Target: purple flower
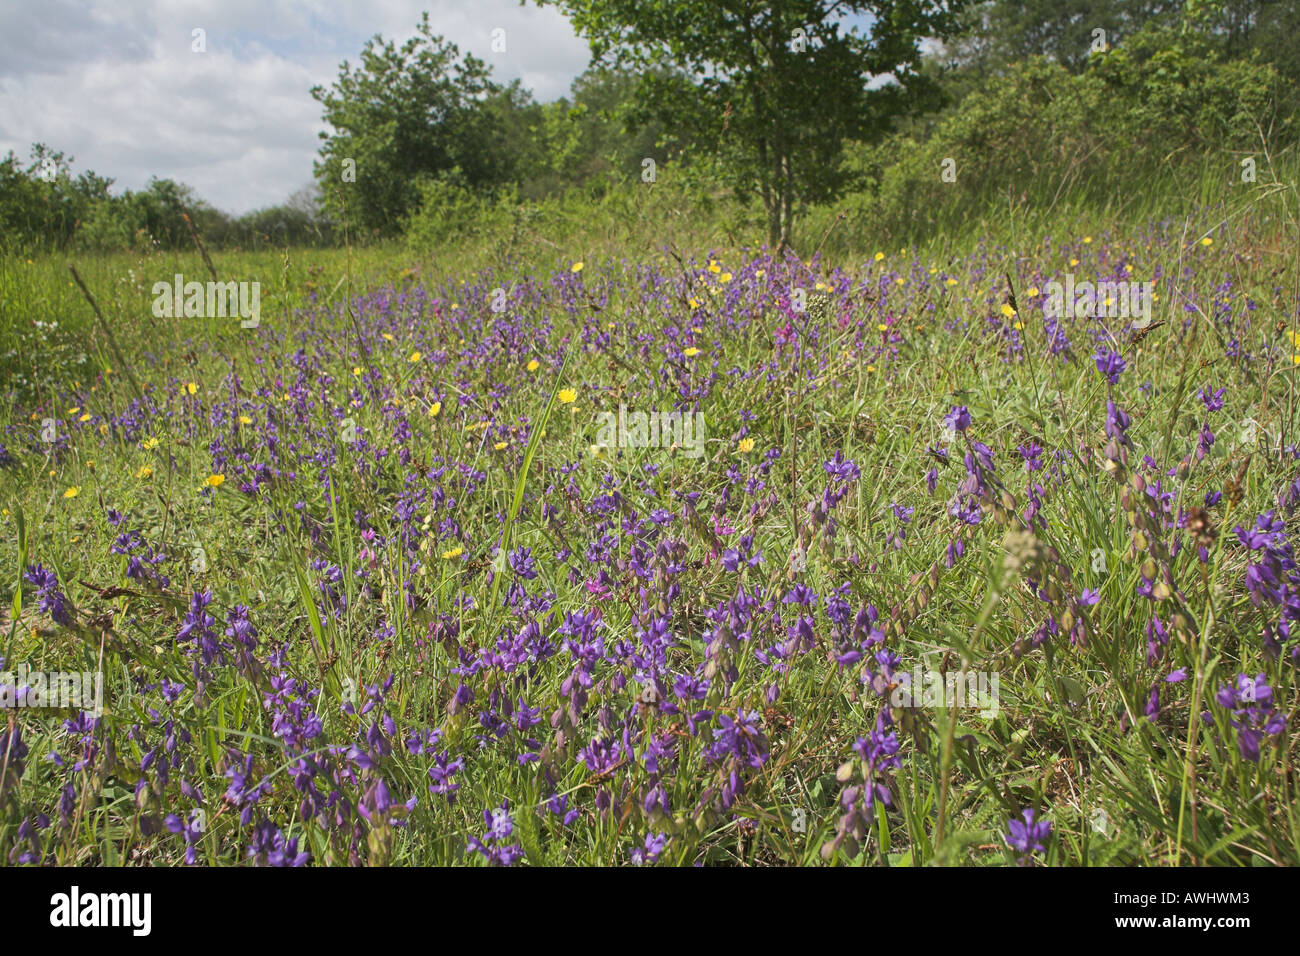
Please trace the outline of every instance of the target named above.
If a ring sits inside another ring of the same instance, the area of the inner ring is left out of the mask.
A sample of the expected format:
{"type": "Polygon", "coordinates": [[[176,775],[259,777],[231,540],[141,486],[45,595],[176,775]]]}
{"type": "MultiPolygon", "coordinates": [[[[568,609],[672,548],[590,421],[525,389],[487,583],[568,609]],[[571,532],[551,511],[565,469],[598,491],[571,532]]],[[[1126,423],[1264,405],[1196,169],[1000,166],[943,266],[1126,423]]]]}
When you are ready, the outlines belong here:
{"type": "Polygon", "coordinates": [[[512,836],[514,831],[514,823],[509,811],[509,800],[504,800],[497,808],[483,811],[483,818],[487,829],[483,837],[470,836],[467,847],[466,853],[478,852],[493,866],[511,866],[523,856],[522,847],[518,844],[508,844],[504,842],[512,836]]]}
{"type": "Polygon", "coordinates": [[[39,564],[31,564],[24,575],[24,579],[38,588],[39,611],[47,613],[55,622],[64,626],[69,626],[74,622],[67,608],[67,599],[59,589],[59,583],[55,573],[39,564]]]}
{"type": "Polygon", "coordinates": [[[1104,346],[1093,356],[1099,373],[1103,375],[1111,385],[1117,384],[1119,377],[1127,368],[1126,363],[1120,354],[1104,346]]]}
{"type": "Polygon", "coordinates": [[[944,419],[945,426],[956,432],[963,432],[971,425],[972,420],[967,407],[963,405],[958,406],[954,406],[944,419]]]}
{"type": "Polygon", "coordinates": [[[1034,852],[1046,853],[1045,841],[1050,837],[1052,829],[1051,823],[1046,821],[1034,822],[1035,810],[1026,808],[1023,812],[1023,822],[1014,818],[1009,821],[1009,832],[1005,839],[1006,843],[1020,854],[1020,865],[1029,865],[1034,852]]]}
{"type": "Polygon", "coordinates": [[[1228,722],[1237,732],[1237,746],[1242,758],[1257,763],[1260,757],[1260,745],[1265,737],[1281,734],[1286,725],[1286,718],[1281,714],[1276,713],[1273,702],[1273,690],[1267,682],[1266,674],[1261,673],[1253,677],[1239,672],[1233,686],[1221,686],[1214,699],[1219,707],[1230,712],[1228,722]]]}
{"type": "Polygon", "coordinates": [[[632,848],[631,858],[634,865],[654,864],[667,845],[668,839],[667,835],[661,832],[656,834],[647,834],[643,846],[632,848]]]}

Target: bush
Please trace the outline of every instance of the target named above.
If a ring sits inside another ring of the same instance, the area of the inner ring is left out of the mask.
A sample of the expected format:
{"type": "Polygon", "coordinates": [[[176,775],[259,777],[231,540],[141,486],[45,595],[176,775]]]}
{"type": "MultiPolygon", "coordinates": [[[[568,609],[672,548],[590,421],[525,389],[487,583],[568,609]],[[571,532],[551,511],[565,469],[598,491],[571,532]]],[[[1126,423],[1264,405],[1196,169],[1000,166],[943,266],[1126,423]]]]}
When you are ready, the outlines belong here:
{"type": "Polygon", "coordinates": [[[417,251],[426,251],[449,242],[487,235],[509,225],[512,217],[513,195],[475,194],[455,172],[446,176],[425,178],[418,186],[419,204],[417,211],[406,220],[404,228],[408,245],[417,251]]]}
{"type": "MultiPolygon", "coordinates": [[[[1017,207],[1046,210],[1065,200],[1106,204],[1122,196],[1191,177],[1190,170],[1210,153],[1260,148],[1262,133],[1272,147],[1294,142],[1293,104],[1288,101],[1272,66],[1246,61],[1218,62],[1205,38],[1152,27],[1108,54],[1095,56],[1086,73],[1074,75],[1061,66],[1039,57],[1014,65],[944,115],[925,139],[899,132],[873,148],[859,144],[846,150],[846,161],[860,188],[844,205],[854,234],[870,233],[889,243],[922,241],[943,232],[981,224],[979,218],[1017,207]],[[956,182],[945,182],[941,175],[951,159],[956,182]]],[[[804,227],[809,236],[825,227],[814,216],[804,227]]]]}

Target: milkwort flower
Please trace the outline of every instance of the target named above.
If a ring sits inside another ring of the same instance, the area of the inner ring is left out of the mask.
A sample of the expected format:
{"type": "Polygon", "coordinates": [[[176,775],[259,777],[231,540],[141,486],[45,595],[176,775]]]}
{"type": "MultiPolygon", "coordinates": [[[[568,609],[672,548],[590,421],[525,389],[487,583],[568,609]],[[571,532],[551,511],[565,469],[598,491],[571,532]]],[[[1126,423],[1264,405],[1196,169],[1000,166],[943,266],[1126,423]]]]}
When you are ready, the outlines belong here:
{"type": "MultiPolygon", "coordinates": [[[[204,664],[211,664],[221,650],[221,644],[217,640],[213,629],[217,622],[206,610],[214,598],[210,590],[195,591],[191,598],[190,607],[176,636],[177,644],[193,643],[204,664]]],[[[196,676],[199,667],[196,663],[196,676]]]]}
{"type": "Polygon", "coordinates": [[[509,801],[504,799],[498,807],[490,810],[486,808],[482,813],[486,831],[482,838],[471,835],[468,842],[466,853],[478,852],[492,865],[510,866],[523,857],[522,847],[517,843],[507,844],[514,831],[514,821],[509,812],[509,801]]]}
{"type": "Polygon", "coordinates": [[[258,645],[258,632],[251,620],[249,607],[242,605],[234,605],[230,610],[227,620],[227,625],[223,633],[227,637],[232,638],[237,657],[236,666],[240,672],[253,680],[261,667],[255,656],[258,645]]]}
{"type": "Polygon", "coordinates": [[[739,540],[739,548],[729,548],[724,550],[720,561],[726,571],[733,573],[738,571],[742,563],[749,567],[754,568],[758,567],[762,560],[762,551],[753,551],[753,535],[743,535],[739,540]]]}
{"type": "Polygon", "coordinates": [[[1108,467],[1126,466],[1128,461],[1128,450],[1132,448],[1132,442],[1127,432],[1131,424],[1130,416],[1108,397],[1107,402],[1107,417],[1105,425],[1105,433],[1110,440],[1107,445],[1104,454],[1109,463],[1108,467]]]}
{"type": "MultiPolygon", "coordinates": [[[[1300,618],[1300,568],[1297,564],[1291,543],[1287,538],[1284,520],[1277,517],[1275,510],[1259,514],[1253,526],[1248,529],[1238,525],[1233,530],[1241,546],[1252,552],[1243,581],[1255,607],[1271,606],[1279,609],[1276,619],[1266,618],[1264,629],[1264,646],[1270,657],[1275,658],[1281,653],[1282,645],[1294,637],[1293,631],[1300,618]]],[[[1300,659],[1300,644],[1291,651],[1292,659],[1300,659]]]]}
{"type": "Polygon", "coordinates": [[[1052,833],[1052,824],[1047,821],[1035,821],[1035,811],[1027,807],[1023,812],[1023,821],[1012,818],[1008,824],[1009,833],[1004,837],[1006,844],[1019,853],[1019,865],[1024,866],[1032,865],[1033,853],[1046,853],[1046,842],[1052,833]]]}
{"type": "MultiPolygon", "coordinates": [[[[842,846],[851,858],[857,856],[872,824],[874,808],[878,800],[887,807],[891,804],[892,796],[889,784],[889,771],[901,768],[899,737],[892,729],[893,720],[887,708],[878,713],[875,728],[866,736],[857,739],[852,748],[858,759],[846,761],[837,769],[836,780],[846,785],[839,798],[844,813],[838,818],[835,837],[823,844],[820,851],[823,859],[830,859],[842,846]]],[[[887,662],[884,669],[893,673],[887,662]]]]}
{"type": "Polygon", "coordinates": [[[535,560],[531,557],[531,548],[520,547],[508,555],[509,564],[514,573],[526,580],[531,580],[537,577],[537,569],[535,560]]]}
{"type": "Polygon", "coordinates": [[[223,774],[229,782],[224,799],[231,805],[240,809],[240,826],[247,826],[251,821],[254,809],[261,800],[272,792],[272,785],[269,778],[263,777],[256,785],[252,785],[254,761],[253,754],[240,755],[237,751],[230,750],[228,754],[229,763],[223,774]]]}
{"type": "Polygon", "coordinates": [[[203,835],[203,817],[199,810],[191,811],[188,822],[175,814],[168,815],[164,820],[164,824],[169,831],[176,834],[183,834],[186,846],[185,859],[187,865],[194,865],[198,862],[196,848],[203,835]]]}
{"type": "Polygon", "coordinates": [[[58,579],[54,572],[37,563],[29,565],[23,576],[25,580],[38,588],[38,606],[40,611],[47,614],[57,623],[66,627],[73,625],[73,618],[68,609],[67,599],[60,590],[58,579]]]}
{"type": "Polygon", "coordinates": [[[1112,385],[1118,384],[1119,376],[1127,369],[1127,364],[1120,354],[1103,345],[1093,357],[1099,373],[1112,385]]]}
{"type": "Polygon", "coordinates": [[[256,826],[248,855],[255,865],[273,867],[300,867],[305,865],[311,856],[308,852],[298,852],[298,841],[297,837],[286,839],[282,831],[268,820],[263,820],[256,826]]]}
{"type": "Polygon", "coordinates": [[[907,537],[907,527],[911,522],[915,508],[902,506],[892,502],[890,506],[899,524],[898,528],[890,533],[886,538],[885,545],[886,549],[902,550],[907,537]]]}
{"type": "Polygon", "coordinates": [[[950,431],[957,432],[964,432],[970,427],[972,420],[967,406],[962,405],[958,406],[954,406],[944,418],[944,424],[950,431]]]}
{"type": "Polygon", "coordinates": [[[634,865],[646,865],[655,863],[668,844],[668,837],[664,832],[647,834],[642,846],[633,848],[631,852],[631,860],[634,865]]]}
{"type": "MultiPolygon", "coordinates": [[[[1260,757],[1260,745],[1266,736],[1280,735],[1287,725],[1285,715],[1276,712],[1273,701],[1274,692],[1263,672],[1253,677],[1239,672],[1232,686],[1222,685],[1215,697],[1215,702],[1223,710],[1229,712],[1228,722],[1237,732],[1237,746],[1242,758],[1257,763],[1260,757]]],[[[1207,711],[1202,716],[1207,722],[1212,719],[1207,711]]]]}
{"type": "Polygon", "coordinates": [[[725,780],[721,796],[722,808],[729,808],[737,796],[743,795],[745,786],[741,771],[741,767],[761,768],[769,759],[769,744],[761,729],[759,715],[756,711],[748,712],[739,709],[734,717],[724,714],[718,714],[718,726],[713,729],[714,741],[705,751],[705,758],[710,763],[722,764],[725,780]]]}

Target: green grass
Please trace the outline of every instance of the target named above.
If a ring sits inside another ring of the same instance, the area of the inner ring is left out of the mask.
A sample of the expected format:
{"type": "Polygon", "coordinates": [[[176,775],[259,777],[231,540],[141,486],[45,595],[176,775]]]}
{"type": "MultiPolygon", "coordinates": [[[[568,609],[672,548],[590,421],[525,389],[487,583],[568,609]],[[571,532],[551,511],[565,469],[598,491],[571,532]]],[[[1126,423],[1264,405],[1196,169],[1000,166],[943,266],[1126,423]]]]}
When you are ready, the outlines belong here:
{"type": "MultiPolygon", "coordinates": [[[[53,749],[75,760],[75,747],[56,718],[24,712],[28,766],[0,800],[0,847],[7,856],[25,815],[51,814],[44,850],[59,862],[179,863],[186,849],[178,836],[144,833],[141,819],[193,806],[178,778],[199,784],[208,807],[201,862],[242,862],[249,836],[222,800],[229,747],[251,752],[274,789],[261,808],[320,863],[460,863],[486,809],[510,799],[518,839],[530,864],[623,864],[648,831],[669,834],[666,863],[817,863],[836,829],[844,777],[859,771],[850,746],[873,727],[882,701],[827,657],[827,619],[817,616],[817,648],[776,674],[745,651],[710,653],[704,610],[734,598],[737,580],[710,555],[711,515],[734,467],[742,476],[726,520],[764,551],[765,564],[742,572],[745,588],[787,586],[797,579],[822,596],[847,583],[850,604],[873,603],[903,671],[920,662],[1001,675],[998,716],[942,708],[899,714],[900,765],[862,840],[831,855],[839,863],[1003,865],[1014,859],[1002,840],[1008,819],[1032,806],[1055,827],[1043,862],[1076,865],[1294,864],[1300,860],[1300,796],[1294,776],[1298,687],[1293,664],[1267,658],[1232,527],[1252,522],[1298,474],[1295,461],[1241,435],[1246,417],[1284,445],[1296,442],[1295,368],[1284,332],[1296,330],[1297,228],[1293,185],[1214,192],[1209,178],[1191,192],[1172,186],[1102,208],[1060,203],[1047,217],[1008,210],[902,255],[863,236],[836,235],[833,263],[853,267],[852,322],[799,359],[773,346],[781,320],[765,305],[750,322],[722,322],[719,290],[690,318],[676,295],[648,307],[636,287],[638,262],[677,276],[678,263],[642,238],[576,229],[551,249],[500,236],[421,256],[395,246],[268,255],[214,254],[221,276],[263,281],[263,330],[153,319],[149,284],[177,272],[204,279],[197,255],[92,258],[76,263],[160,414],[133,440],[97,427],[133,397],[60,258],[0,260],[0,301],[17,402],[0,422],[12,448],[31,446],[44,416],[58,417],[73,437],[62,458],[26,450],[0,474],[2,656],[64,670],[102,660],[110,697],[101,740],[114,744],[90,769],[69,775],[39,759],[53,749]],[[551,640],[565,612],[599,606],[612,641],[634,639],[638,593],[625,577],[633,543],[612,524],[614,592],[600,599],[568,576],[601,519],[582,511],[613,484],[636,512],[683,509],[672,492],[699,491],[700,526],[679,520],[685,565],[673,620],[677,673],[714,659],[738,673],[698,706],[760,711],[771,754],[730,809],[698,808],[705,790],[726,778],[675,716],[630,708],[642,688],[602,669],[578,724],[560,741],[549,722],[572,666],[566,654],[522,675],[456,676],[456,644],[474,653],[522,623],[502,607],[504,574],[488,578],[498,540],[533,548],[540,574],[528,593],[555,592],[554,616],[536,615],[551,640]],[[282,746],[261,703],[270,675],[221,671],[201,699],[175,637],[192,591],[212,588],[219,621],[235,603],[250,606],[265,649],[290,644],[288,671],[317,689],[325,744],[352,744],[371,722],[339,708],[391,673],[385,706],[399,730],[382,772],[395,798],[420,797],[401,827],[359,823],[363,837],[301,817],[282,746]],[[1120,255],[1145,279],[1159,266],[1197,308],[1162,293],[1151,335],[1123,349],[1129,368],[1112,391],[1092,367],[1092,343],[1075,333],[1076,364],[1046,357],[1047,332],[1028,303],[1034,276],[1094,272],[1120,255]],[[1159,463],[1148,482],[1190,454],[1207,417],[1218,441],[1175,483],[1174,512],[1223,491],[1207,565],[1188,547],[1169,561],[1180,591],[1159,612],[1180,619],[1157,667],[1145,660],[1151,603],[1136,593],[1149,553],[1134,547],[1132,474],[1147,453],[1159,463]],[[406,420],[414,464],[465,463],[441,479],[457,506],[431,517],[410,553],[392,547],[367,582],[358,510],[391,542],[401,533],[396,508],[413,469],[390,459],[363,475],[340,433],[345,418],[377,442],[406,420]],[[615,770],[611,809],[574,755],[601,731],[601,710],[680,740],[667,817],[645,815],[634,798],[650,781],[641,763],[615,770]],[[943,558],[958,530],[945,505],[964,473],[959,440],[932,497],[924,480],[950,406],[969,406],[972,437],[992,447],[1012,509],[993,496],[954,569],[943,558]],[[591,454],[597,408],[670,408],[683,386],[697,391],[708,423],[708,453],[698,461],[656,450],[591,454]],[[216,437],[228,446],[271,418],[284,439],[336,454],[250,499],[228,482],[205,493],[216,437]],[[1289,724],[1255,764],[1241,758],[1221,712],[1206,726],[1198,718],[1220,684],[1239,672],[1266,673],[1289,724]],[[544,773],[514,760],[523,733],[480,750],[478,712],[494,689],[541,708],[542,760],[582,817],[568,828],[547,811],[544,773]],[[133,797],[141,758],[165,736],[149,719],[160,676],[188,686],[172,716],[193,738],[170,784],[133,797]],[[299,311],[313,291],[333,308],[387,284],[409,293],[422,286],[459,306],[374,326],[361,303],[309,328],[299,311]],[[1014,537],[1028,482],[1016,446],[1029,441],[1072,456],[1042,494],[1047,525],[1028,550],[1014,537]],[[1045,590],[1097,590],[1084,641],[1028,644],[1050,608],[1024,583],[1031,576],[1045,590]],[[33,560],[53,569],[84,617],[108,615],[108,626],[57,628],[38,612],[20,569],[33,560]],[[835,541],[811,533],[807,506],[822,496],[825,463],[840,451],[863,473],[837,511],[835,541]],[[404,734],[436,726],[442,748],[466,761],[455,803],[427,792],[429,757],[406,754],[404,734]],[[169,589],[141,586],[108,547],[128,527],[171,555],[169,589]],[[1005,299],[1005,273],[1017,283],[1027,358],[1008,362],[1005,343],[983,331],[1005,299]],[[1129,474],[1101,466],[1108,393],[1133,416],[1129,474]],[[510,312],[519,334],[498,336],[489,292],[531,275],[542,292],[510,312]],[[1252,361],[1232,359],[1206,310],[1227,278],[1226,308],[1252,361]],[[573,277],[571,262],[603,308],[569,313],[549,282],[573,277]],[[700,328],[697,361],[666,357],[659,331],[700,328]],[[333,616],[314,559],[338,567],[347,610],[333,616]],[[888,548],[893,503],[916,508],[901,549],[888,548]],[[1195,395],[1201,386],[1226,388],[1226,409],[1206,417],[1195,395]],[[58,824],[59,787],[76,782],[72,822],[58,824]],[[470,708],[449,707],[462,679],[477,690],[470,708]],[[886,345],[874,323],[895,314],[899,339],[886,345]],[[300,348],[321,365],[300,377],[291,357],[300,348]],[[883,291],[912,297],[905,312],[874,300],[883,291]],[[789,565],[797,541],[811,541],[803,572],[789,565]],[[1159,719],[1143,716],[1148,692],[1161,686],[1159,719]],[[120,530],[108,527],[107,507],[131,516],[120,530]],[[563,525],[541,519],[542,501],[559,510],[563,525]],[[766,475],[758,467],[768,449],[782,452],[766,475]],[[57,331],[27,328],[30,318],[61,323],[57,331]],[[755,446],[741,452],[742,411],[755,446]],[[1177,216],[1161,239],[1150,222],[1177,216]],[[360,324],[374,353],[355,347],[360,324]],[[436,534],[449,517],[461,534],[436,534]],[[1161,684],[1178,667],[1188,680],[1161,684]]],[[[694,246],[696,288],[719,287],[706,238],[694,246]]],[[[718,241],[719,269],[741,271],[741,250],[718,241]]],[[[810,289],[832,275],[791,266],[792,283],[810,289]]],[[[733,280],[756,302],[776,278],[733,280]]]]}

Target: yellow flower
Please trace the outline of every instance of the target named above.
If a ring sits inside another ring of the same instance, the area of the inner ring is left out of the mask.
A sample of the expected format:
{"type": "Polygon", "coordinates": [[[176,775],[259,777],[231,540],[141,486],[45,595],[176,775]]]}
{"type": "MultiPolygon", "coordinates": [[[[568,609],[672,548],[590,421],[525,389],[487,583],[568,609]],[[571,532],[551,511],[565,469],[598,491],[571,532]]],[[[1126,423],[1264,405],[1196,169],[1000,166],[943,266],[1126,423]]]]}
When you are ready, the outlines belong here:
{"type": "Polygon", "coordinates": [[[880,261],[885,258],[885,254],[882,252],[877,252],[874,257],[874,261],[880,261]]]}
{"type": "Polygon", "coordinates": [[[1079,260],[1076,258],[1072,258],[1069,263],[1071,266],[1075,266],[1078,264],[1079,260]]]}
{"type": "Polygon", "coordinates": [[[899,277],[895,280],[897,285],[901,286],[905,284],[905,280],[903,277],[899,277]]]}
{"type": "Polygon", "coordinates": [[[700,353],[700,349],[692,346],[685,349],[683,353],[686,357],[694,357],[700,353]]]}
{"type": "Polygon", "coordinates": [[[207,478],[205,483],[210,487],[214,488],[218,487],[224,482],[225,478],[224,474],[212,474],[207,478]]]}
{"type": "Polygon", "coordinates": [[[866,370],[868,373],[872,373],[876,370],[874,365],[866,365],[866,370]]]}
{"type": "Polygon", "coordinates": [[[135,477],[140,480],[147,479],[153,475],[153,468],[149,465],[145,465],[137,470],[135,477]]]}
{"type": "Polygon", "coordinates": [[[68,499],[74,498],[80,493],[80,486],[73,486],[68,488],[67,488],[63,494],[63,498],[68,499]]]}
{"type": "Polygon", "coordinates": [[[78,420],[81,422],[89,421],[92,416],[88,413],[87,413],[80,416],[78,420]]]}
{"type": "Polygon", "coordinates": [[[721,267],[719,265],[715,260],[711,260],[708,267],[708,271],[715,274],[719,273],[721,271],[721,267]]]}
{"type": "Polygon", "coordinates": [[[526,370],[530,372],[534,372],[540,367],[540,363],[536,359],[531,360],[527,363],[526,370]]]}
{"type": "Polygon", "coordinates": [[[758,270],[754,273],[756,278],[762,278],[765,274],[765,270],[758,270]]]}
{"type": "Polygon", "coordinates": [[[584,267],[584,263],[581,261],[579,261],[574,263],[571,267],[571,273],[578,273],[582,271],[584,267]]]}
{"type": "Polygon", "coordinates": [[[418,351],[413,351],[407,361],[411,363],[416,363],[420,361],[422,357],[422,353],[418,351]]]}
{"type": "Polygon", "coordinates": [[[238,420],[241,425],[248,425],[252,424],[252,419],[248,416],[244,415],[240,415],[238,420]]]}
{"type": "Polygon", "coordinates": [[[689,301],[690,307],[694,309],[699,307],[699,303],[696,298],[692,297],[689,301]]]}
{"type": "Polygon", "coordinates": [[[442,404],[440,401],[435,401],[430,407],[428,413],[429,417],[436,418],[439,414],[441,410],[442,404]]]}
{"type": "Polygon", "coordinates": [[[742,453],[746,453],[751,452],[755,444],[753,439],[748,437],[741,440],[738,445],[738,450],[742,453]]]}
{"type": "Polygon", "coordinates": [[[948,278],[946,281],[946,285],[950,286],[954,286],[958,284],[956,279],[952,278],[948,278]]]}
{"type": "Polygon", "coordinates": [[[192,382],[184,384],[184,389],[186,393],[192,396],[196,394],[197,390],[197,384],[192,382]]]}
{"type": "Polygon", "coordinates": [[[879,323],[877,326],[878,331],[883,332],[888,332],[888,325],[884,323],[879,323]]]}
{"type": "Polygon", "coordinates": [[[508,443],[504,441],[499,441],[494,444],[494,450],[500,451],[507,447],[508,443]]]}
{"type": "Polygon", "coordinates": [[[1091,236],[1085,236],[1082,240],[1084,244],[1089,244],[1093,241],[1091,236]]]}
{"type": "Polygon", "coordinates": [[[1023,330],[1023,322],[1017,321],[1013,324],[1013,328],[1017,330],[1023,330]]]}
{"type": "Polygon", "coordinates": [[[1209,246],[1213,244],[1213,239],[1207,236],[1203,238],[1199,243],[1203,246],[1209,246]]]}
{"type": "Polygon", "coordinates": [[[449,550],[442,553],[442,558],[445,560],[451,560],[456,558],[463,554],[463,547],[457,546],[449,550]]]}
{"type": "Polygon", "coordinates": [[[69,408],[67,414],[71,415],[75,415],[80,412],[80,406],[69,408]]]}
{"type": "Polygon", "coordinates": [[[577,395],[576,390],[569,388],[562,388],[558,394],[558,398],[561,404],[570,404],[576,401],[577,395]]]}
{"type": "Polygon", "coordinates": [[[387,332],[381,334],[384,339],[389,342],[393,342],[393,336],[387,332]]]}
{"type": "Polygon", "coordinates": [[[157,447],[159,443],[157,437],[151,437],[142,441],[142,448],[146,450],[150,450],[157,447]]]}
{"type": "Polygon", "coordinates": [[[1293,330],[1291,330],[1287,333],[1294,346],[1300,347],[1300,333],[1293,330]]]}
{"type": "Polygon", "coordinates": [[[359,376],[362,374],[362,370],[360,366],[354,366],[352,369],[352,374],[355,376],[359,376]]]}
{"type": "Polygon", "coordinates": [[[732,278],[732,274],[729,272],[724,272],[719,277],[719,281],[724,284],[730,282],[732,278]]]}
{"type": "Polygon", "coordinates": [[[1015,309],[1008,303],[1004,303],[1001,308],[1002,314],[1006,317],[1012,317],[1017,314],[1015,309]]]}
{"type": "Polygon", "coordinates": [[[1040,291],[1038,287],[1034,286],[1027,290],[1027,296],[1033,297],[1039,295],[1040,291]]]}

